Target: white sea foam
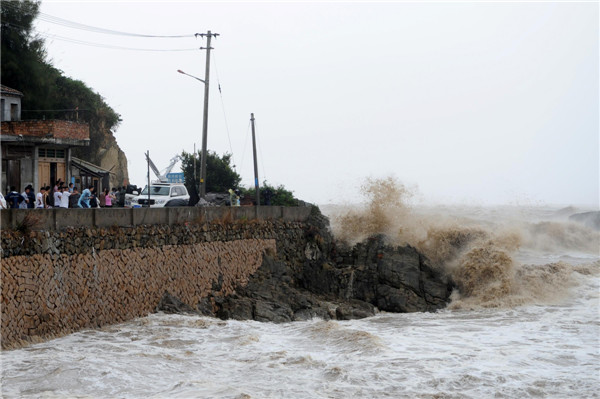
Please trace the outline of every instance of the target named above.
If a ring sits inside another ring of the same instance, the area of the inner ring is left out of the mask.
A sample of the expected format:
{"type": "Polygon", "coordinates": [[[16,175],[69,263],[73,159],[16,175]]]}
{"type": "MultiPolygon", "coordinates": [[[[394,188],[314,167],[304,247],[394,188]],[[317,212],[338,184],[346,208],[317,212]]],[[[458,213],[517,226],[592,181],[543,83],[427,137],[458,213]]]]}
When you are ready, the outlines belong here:
{"type": "Polygon", "coordinates": [[[283,324],[218,320],[192,316],[155,314],[145,318],[95,331],[84,331],[23,349],[3,352],[2,388],[4,398],[37,397],[208,397],[241,398],[292,397],[296,398],[399,397],[453,397],[470,398],[495,397],[596,397],[600,371],[598,307],[599,282],[597,277],[577,273],[578,293],[555,305],[429,313],[397,314],[383,313],[367,319],[351,321],[328,321],[316,320],[283,324]]]}
{"type": "MultiPolygon", "coordinates": [[[[370,318],[351,321],[312,321],[277,324],[248,321],[228,321],[192,316],[158,314],[97,330],[84,331],[22,349],[2,352],[2,397],[7,398],[54,398],[58,397],[107,398],[178,398],[198,397],[233,398],[488,398],[557,397],[597,398],[600,384],[600,258],[597,253],[561,247],[555,252],[533,245],[516,250],[511,256],[518,270],[510,286],[526,291],[511,291],[512,300],[499,307],[457,306],[435,313],[392,314],[382,313],[370,318]],[[517,295],[526,295],[527,301],[520,302],[517,295]]],[[[538,223],[554,213],[528,211],[529,223],[538,223]]],[[[489,214],[482,211],[476,214],[480,220],[489,214]]],[[[493,212],[495,224],[501,211],[493,212]]]]}

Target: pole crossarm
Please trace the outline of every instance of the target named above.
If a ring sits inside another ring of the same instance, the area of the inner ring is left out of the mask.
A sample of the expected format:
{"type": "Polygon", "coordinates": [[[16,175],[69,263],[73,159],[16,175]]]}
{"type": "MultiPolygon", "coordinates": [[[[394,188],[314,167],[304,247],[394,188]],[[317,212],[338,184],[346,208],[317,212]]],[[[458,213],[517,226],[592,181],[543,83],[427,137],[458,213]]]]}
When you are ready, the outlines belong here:
{"type": "Polygon", "coordinates": [[[217,33],[211,33],[209,30],[208,33],[197,33],[193,36],[197,37],[199,36],[203,38],[206,37],[216,37],[221,35],[217,33]]]}

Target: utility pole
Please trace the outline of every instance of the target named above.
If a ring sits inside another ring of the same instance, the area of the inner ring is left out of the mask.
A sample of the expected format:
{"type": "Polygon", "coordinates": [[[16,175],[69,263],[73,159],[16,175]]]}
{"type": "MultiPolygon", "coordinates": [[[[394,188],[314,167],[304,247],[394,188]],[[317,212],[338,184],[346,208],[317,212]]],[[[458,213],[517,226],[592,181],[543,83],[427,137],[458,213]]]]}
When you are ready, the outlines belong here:
{"type": "Polygon", "coordinates": [[[206,192],[207,157],[207,137],[208,115],[209,85],[210,64],[211,38],[219,36],[217,33],[213,33],[209,30],[206,34],[197,33],[196,36],[207,37],[207,47],[200,47],[201,50],[206,49],[206,61],[204,85],[205,85],[204,106],[203,124],[202,143],[201,175],[200,178],[200,198],[205,198],[206,192]]]}
{"type": "Polygon", "coordinates": [[[146,206],[149,207],[150,207],[150,183],[151,185],[150,176],[150,163],[151,161],[149,155],[149,149],[146,154],[147,162],[147,177],[148,183],[147,190],[148,198],[146,206]]]}
{"type": "Polygon", "coordinates": [[[255,198],[256,206],[260,206],[260,199],[259,184],[258,173],[257,158],[256,147],[255,126],[255,122],[254,115],[252,112],[251,115],[252,137],[253,149],[254,166],[255,186],[255,191],[256,193],[255,198]]]}

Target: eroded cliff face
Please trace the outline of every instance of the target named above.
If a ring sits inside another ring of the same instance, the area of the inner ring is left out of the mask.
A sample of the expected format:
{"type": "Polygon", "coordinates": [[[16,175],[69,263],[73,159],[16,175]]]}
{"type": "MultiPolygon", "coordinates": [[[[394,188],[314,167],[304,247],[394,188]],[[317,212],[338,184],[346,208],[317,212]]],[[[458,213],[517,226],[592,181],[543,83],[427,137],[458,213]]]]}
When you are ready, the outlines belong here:
{"type": "Polygon", "coordinates": [[[121,187],[129,180],[128,173],[128,165],[126,156],[119,146],[111,130],[105,127],[102,122],[97,126],[90,124],[90,143],[89,147],[73,148],[73,156],[83,159],[96,165],[102,168],[110,171],[110,187],[121,187]]]}

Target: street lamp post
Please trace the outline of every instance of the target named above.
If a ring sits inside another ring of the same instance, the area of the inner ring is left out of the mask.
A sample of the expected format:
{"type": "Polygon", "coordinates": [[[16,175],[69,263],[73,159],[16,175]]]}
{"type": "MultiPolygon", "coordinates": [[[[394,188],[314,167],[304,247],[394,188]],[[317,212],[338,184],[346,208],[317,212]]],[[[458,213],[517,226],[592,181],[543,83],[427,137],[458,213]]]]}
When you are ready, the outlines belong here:
{"type": "Polygon", "coordinates": [[[201,79],[192,75],[186,73],[181,70],[178,70],[179,73],[189,76],[203,83],[205,87],[203,124],[202,141],[202,154],[201,165],[200,188],[200,192],[199,194],[200,198],[204,199],[206,194],[206,184],[207,162],[207,137],[208,115],[209,85],[210,63],[211,38],[220,35],[212,32],[210,30],[205,34],[196,34],[196,36],[207,37],[207,47],[200,47],[200,49],[207,49],[206,58],[205,78],[201,79]]]}

